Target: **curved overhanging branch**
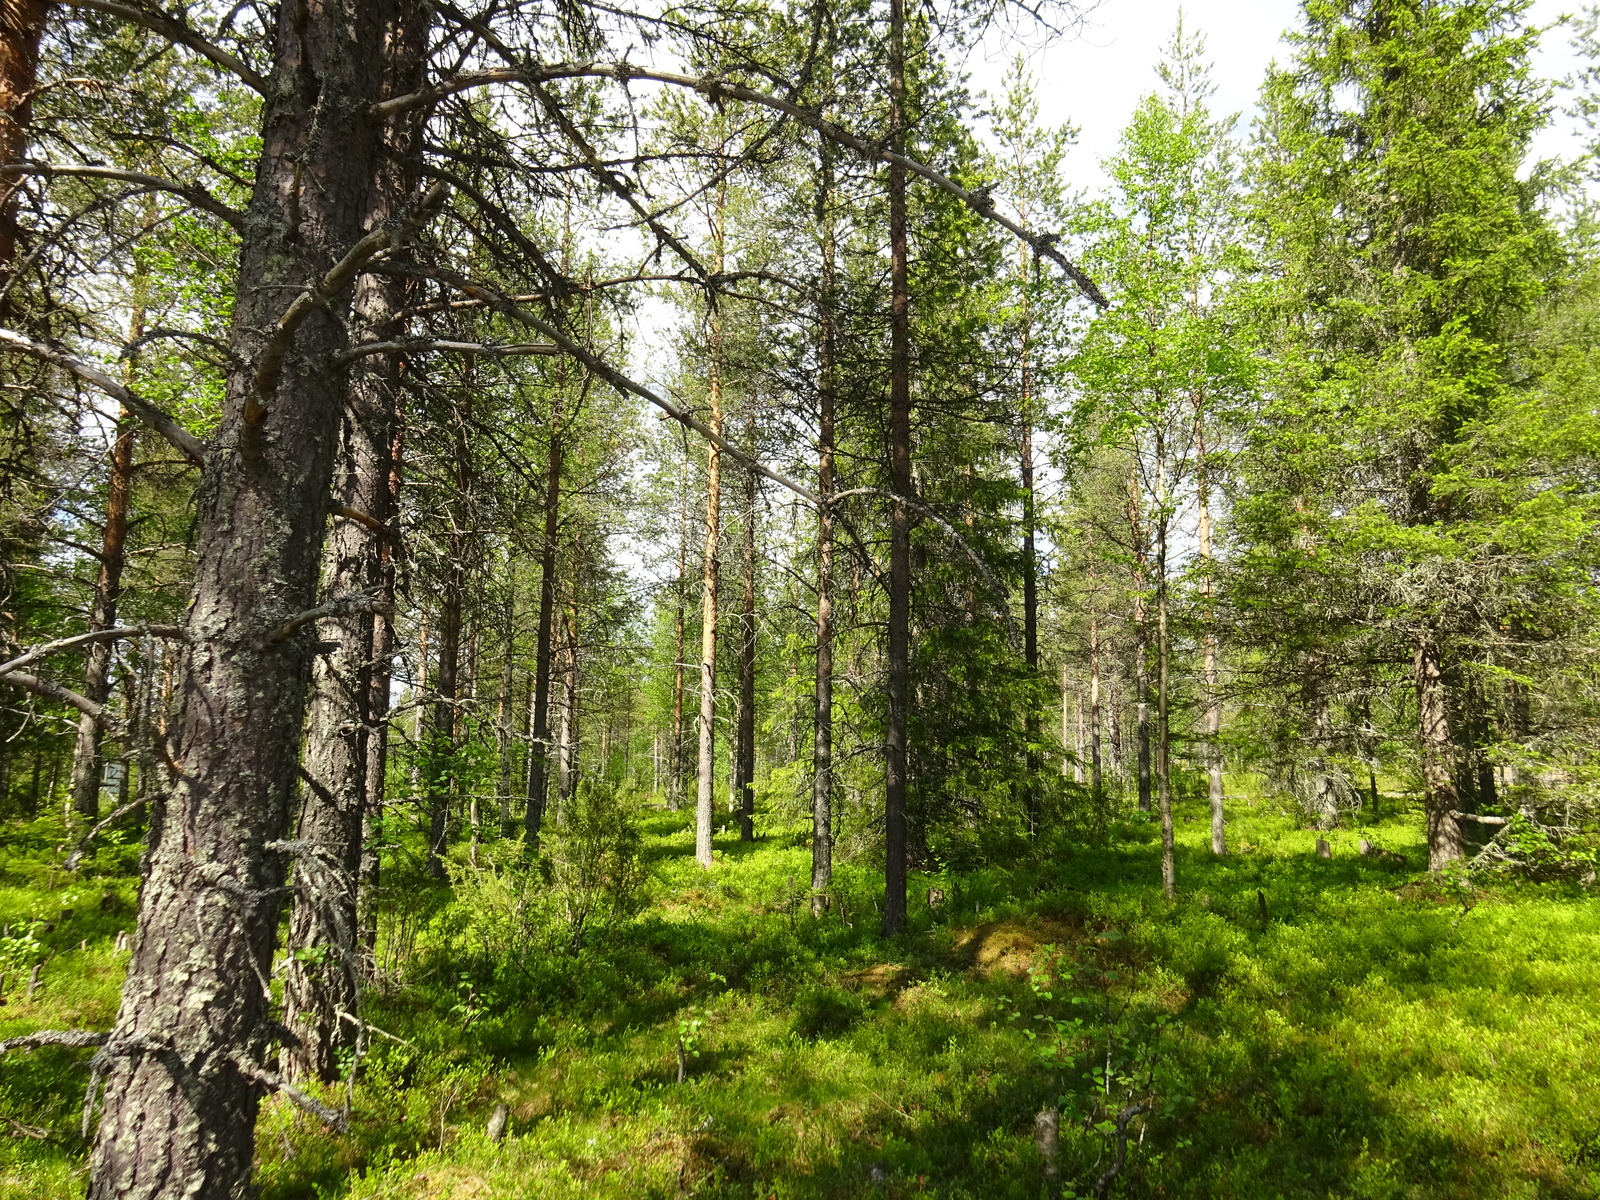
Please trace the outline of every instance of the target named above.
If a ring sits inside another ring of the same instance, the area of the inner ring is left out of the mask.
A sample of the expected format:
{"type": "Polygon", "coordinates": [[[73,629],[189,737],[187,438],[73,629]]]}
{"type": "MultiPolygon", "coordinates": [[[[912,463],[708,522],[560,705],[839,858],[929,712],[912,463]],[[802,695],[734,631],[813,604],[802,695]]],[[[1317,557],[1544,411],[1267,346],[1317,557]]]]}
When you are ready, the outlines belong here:
{"type": "Polygon", "coordinates": [[[134,184],[140,187],[173,195],[225,222],[236,231],[242,231],[244,215],[222,203],[201,186],[184,184],[171,180],[138,172],[93,164],[69,164],[63,165],[29,162],[0,165],[0,176],[29,175],[45,178],[97,178],[134,184]]]}
{"type": "Polygon", "coordinates": [[[79,645],[97,641],[118,640],[149,635],[172,639],[181,639],[185,632],[179,627],[160,625],[139,625],[116,627],[92,631],[42,644],[0,665],[0,677],[6,676],[47,656],[79,645]]]}
{"type": "Polygon", "coordinates": [[[64,352],[11,330],[0,328],[0,349],[8,348],[55,365],[117,400],[147,426],[180,451],[189,462],[198,467],[204,464],[205,444],[170,416],[103,372],[64,352]]]}
{"type": "Polygon", "coordinates": [[[116,17],[156,33],[199,54],[231,74],[258,93],[265,96],[267,89],[265,80],[234,55],[210,42],[179,18],[168,14],[110,0],[54,0],[62,6],[85,9],[116,17]]]}
{"type": "Polygon", "coordinates": [[[1034,232],[997,210],[986,189],[970,190],[923,163],[854,134],[798,103],[720,78],[651,69],[628,63],[585,62],[549,64],[471,73],[375,104],[368,110],[374,118],[385,119],[435,102],[443,97],[498,83],[515,83],[534,88],[543,83],[571,78],[606,78],[625,84],[636,79],[695,90],[714,100],[733,100],[765,107],[782,114],[866,158],[900,166],[967,205],[973,212],[1005,229],[1031,247],[1036,255],[1056,263],[1090,301],[1103,309],[1109,303],[1095,283],[1056,247],[1058,234],[1034,232]]]}

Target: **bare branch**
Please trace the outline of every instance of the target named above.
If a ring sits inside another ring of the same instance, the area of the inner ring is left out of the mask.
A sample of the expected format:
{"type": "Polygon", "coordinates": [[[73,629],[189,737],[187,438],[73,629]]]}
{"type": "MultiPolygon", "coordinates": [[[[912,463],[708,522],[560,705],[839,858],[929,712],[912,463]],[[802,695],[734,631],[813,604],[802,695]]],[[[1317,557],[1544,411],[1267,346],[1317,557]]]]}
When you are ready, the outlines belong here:
{"type": "Polygon", "coordinates": [[[156,33],[199,54],[230,73],[258,93],[265,95],[267,88],[265,80],[235,56],[210,42],[177,17],[110,0],[55,0],[65,6],[86,9],[117,17],[156,33]]]}
{"type": "Polygon", "coordinates": [[[278,320],[259,356],[245,404],[244,421],[249,426],[259,425],[268,415],[263,403],[275,385],[285,356],[298,328],[311,313],[341,291],[375,255],[399,247],[437,211],[448,195],[449,187],[437,181],[428,190],[411,214],[396,228],[380,227],[367,234],[317,282],[298,295],[278,320]]]}
{"type": "Polygon", "coordinates": [[[163,411],[143,399],[128,388],[92,366],[57,349],[7,329],[0,329],[0,347],[12,349],[58,366],[117,400],[144,423],[176,448],[195,466],[204,466],[205,444],[163,411]]]}
{"type": "Polygon", "coordinates": [[[65,177],[86,178],[99,178],[135,184],[141,187],[174,195],[224,221],[237,231],[242,230],[243,215],[217,200],[204,187],[184,184],[147,174],[105,166],[85,164],[60,165],[25,162],[0,166],[0,176],[29,175],[47,178],[65,177]]]}
{"type": "Polygon", "coordinates": [[[78,1030],[42,1030],[0,1042],[0,1055],[15,1050],[33,1049],[45,1046],[63,1046],[71,1048],[82,1048],[103,1046],[111,1038],[108,1033],[78,1030]]]}
{"type": "Polygon", "coordinates": [[[49,655],[86,643],[105,640],[117,640],[148,635],[181,640],[185,632],[178,626],[141,625],[137,626],[116,627],[93,631],[42,644],[0,665],[0,676],[4,676],[49,655]]]}
{"type": "Polygon", "coordinates": [[[366,593],[333,598],[317,607],[297,614],[282,624],[268,639],[268,644],[277,644],[286,640],[302,627],[325,617],[351,615],[362,613],[388,613],[392,606],[382,597],[366,593]]]}
{"type": "Polygon", "coordinates": [[[998,211],[984,189],[969,190],[925,164],[856,135],[792,101],[721,79],[645,68],[629,63],[558,63],[475,73],[444,81],[424,89],[374,104],[368,112],[384,119],[431,103],[440,98],[496,83],[518,83],[536,90],[541,83],[574,78],[607,78],[623,84],[637,79],[696,90],[714,100],[734,100],[759,105],[781,113],[865,158],[901,166],[959,200],[984,219],[996,223],[1030,246],[1036,254],[1057,264],[1090,301],[1103,308],[1108,301],[1093,281],[1056,248],[1058,234],[1033,232],[998,211]]]}
{"type": "Polygon", "coordinates": [[[502,345],[426,339],[420,340],[402,340],[362,343],[347,350],[335,358],[335,365],[345,365],[363,356],[390,353],[417,353],[431,351],[441,351],[480,354],[487,356],[547,356],[561,354],[561,348],[553,344],[526,343],[502,345]]]}
{"type": "Polygon", "coordinates": [[[666,415],[698,433],[709,442],[750,470],[784,487],[814,506],[820,506],[821,500],[810,489],[769,467],[716,434],[709,427],[686,410],[618,371],[574,339],[486,287],[444,268],[430,268],[425,273],[460,290],[489,307],[547,337],[619,392],[639,397],[661,409],[666,415]]]}
{"type": "Polygon", "coordinates": [[[147,802],[147,797],[139,796],[119,806],[87,831],[64,864],[66,870],[71,871],[76,869],[94,838],[117,821],[147,802]]]}
{"type": "Polygon", "coordinates": [[[298,1107],[316,1117],[335,1131],[344,1132],[348,1126],[345,1114],[324,1104],[289,1084],[278,1075],[260,1066],[241,1054],[235,1054],[232,1061],[244,1075],[271,1091],[280,1092],[298,1107]]]}
{"type": "Polygon", "coordinates": [[[30,674],[15,671],[0,677],[0,682],[60,702],[77,709],[92,719],[113,736],[121,736],[123,731],[121,721],[105,707],[60,684],[30,674]]]}

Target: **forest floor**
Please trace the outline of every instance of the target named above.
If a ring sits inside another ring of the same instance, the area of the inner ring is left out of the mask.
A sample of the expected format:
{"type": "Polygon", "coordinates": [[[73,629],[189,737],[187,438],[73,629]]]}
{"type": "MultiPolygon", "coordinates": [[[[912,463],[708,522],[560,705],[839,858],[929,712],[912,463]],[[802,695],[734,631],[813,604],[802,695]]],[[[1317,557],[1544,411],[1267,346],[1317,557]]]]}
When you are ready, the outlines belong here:
{"type": "MultiPolygon", "coordinates": [[[[349,1135],[330,1135],[278,1097],[266,1103],[259,1128],[259,1178],[264,1198],[741,1196],[1600,1197],[1600,907],[1569,885],[1508,884],[1469,890],[1425,877],[1417,813],[1331,834],[1332,860],[1317,858],[1312,834],[1263,801],[1233,813],[1230,857],[1211,858],[1203,803],[1179,805],[1178,900],[1162,899],[1154,825],[1121,820],[1098,845],[1019,854],[1013,866],[914,878],[912,932],[893,942],[878,937],[870,872],[840,871],[844,907],[813,921],[803,899],[810,855],[799,834],[744,845],[725,835],[710,875],[694,868],[688,815],[651,811],[646,820],[649,907],[576,950],[485,965],[464,940],[481,914],[439,908],[404,977],[368,995],[367,1018],[385,1031],[362,1062],[349,1135]],[[1055,1180],[1036,1139],[1036,1113],[1061,1111],[1055,1180]],[[498,1144],[484,1130],[503,1102],[510,1128],[498,1144]],[[1361,836],[1393,856],[1358,856],[1361,836]]],[[[111,847],[96,859],[98,874],[64,883],[46,821],[6,834],[0,902],[12,964],[27,963],[26,927],[50,953],[29,1000],[25,966],[10,968],[0,1038],[45,1027],[108,1027],[124,961],[114,939],[132,924],[136,847],[111,847]]],[[[82,1194],[84,1147],[78,1132],[89,1052],[46,1049],[0,1060],[0,1196],[45,1200],[82,1194]]]]}

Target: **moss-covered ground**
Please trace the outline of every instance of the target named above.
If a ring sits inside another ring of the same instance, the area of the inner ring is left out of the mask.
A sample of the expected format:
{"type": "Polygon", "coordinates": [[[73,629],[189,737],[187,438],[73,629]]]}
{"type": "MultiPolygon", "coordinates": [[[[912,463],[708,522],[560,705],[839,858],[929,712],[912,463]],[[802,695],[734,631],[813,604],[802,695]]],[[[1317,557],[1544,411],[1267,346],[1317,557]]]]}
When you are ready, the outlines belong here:
{"type": "MultiPolygon", "coordinates": [[[[1213,860],[1200,807],[1179,810],[1178,900],[1162,899],[1154,826],[1123,820],[1096,846],[1048,845],[1008,866],[913,881],[913,932],[894,942],[879,938],[870,872],[841,869],[838,907],[814,920],[803,898],[810,857],[799,836],[774,836],[750,846],[719,837],[720,862],[709,874],[693,866],[687,814],[652,812],[646,823],[650,905],[636,918],[593,934],[579,951],[524,955],[512,970],[465,952],[460,915],[441,905],[397,973],[368,995],[367,1018],[383,1031],[362,1061],[349,1134],[332,1135],[278,1097],[265,1104],[258,1133],[263,1197],[1005,1197],[1080,1196],[1408,1198],[1600,1196],[1600,909],[1569,885],[1496,884],[1467,891],[1425,877],[1416,813],[1332,834],[1333,858],[1316,857],[1313,834],[1264,803],[1233,815],[1233,855],[1213,860]],[[1036,1137],[1037,1113],[1061,1113],[1054,1176],[1036,1137]],[[509,1106],[508,1135],[491,1142],[485,1126],[498,1104],[509,1106]],[[1358,856],[1362,836],[1393,853],[1358,856]]],[[[115,935],[132,927],[134,847],[104,850],[92,875],[63,884],[56,837],[44,821],[7,834],[0,914],[12,933],[0,1038],[43,1027],[108,1027],[124,960],[115,935]],[[34,996],[27,998],[28,963],[48,952],[34,996]],[[40,950],[17,944],[33,928],[40,950]]],[[[79,1130],[89,1051],[43,1050],[0,1059],[0,1196],[42,1200],[81,1192],[84,1150],[79,1130]]]]}

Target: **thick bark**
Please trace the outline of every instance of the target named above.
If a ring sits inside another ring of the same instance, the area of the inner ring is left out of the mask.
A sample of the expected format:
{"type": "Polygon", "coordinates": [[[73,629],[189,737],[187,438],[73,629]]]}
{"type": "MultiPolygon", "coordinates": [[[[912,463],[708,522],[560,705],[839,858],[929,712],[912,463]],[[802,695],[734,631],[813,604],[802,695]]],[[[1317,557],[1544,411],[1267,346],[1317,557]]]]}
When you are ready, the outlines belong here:
{"type": "Polygon", "coordinates": [[[285,351],[288,370],[234,370],[196,501],[196,573],[179,682],[182,712],[168,733],[175,772],[154,801],[136,944],[112,1037],[96,1058],[106,1086],[88,1189],[93,1200],[240,1198],[250,1190],[254,1126],[263,1086],[262,1060],[272,1036],[271,997],[266,985],[280,916],[287,855],[285,849],[315,633],[276,636],[291,616],[314,607],[344,391],[324,364],[347,345],[342,303],[314,304],[285,335],[270,334],[298,291],[316,286],[359,239],[381,126],[366,119],[392,3],[377,0],[358,6],[308,1],[278,8],[273,81],[263,113],[262,145],[241,259],[230,347],[246,364],[285,351]]]}
{"type": "MultiPolygon", "coordinates": [[[[702,585],[702,610],[695,836],[695,860],[706,869],[713,864],[712,832],[715,764],[715,691],[718,621],[718,545],[720,538],[722,453],[720,444],[723,422],[723,348],[722,315],[714,304],[710,314],[708,425],[717,439],[708,444],[707,488],[702,585]]],[[[719,275],[723,269],[723,217],[725,202],[725,185],[719,185],[713,219],[714,269],[719,275]]]]}
{"type": "MultiPolygon", "coordinates": [[[[907,911],[907,794],[911,563],[909,507],[897,498],[891,511],[887,646],[887,722],[885,744],[885,888],[882,929],[889,937],[904,931],[907,911]]],[[[898,161],[890,163],[888,184],[890,253],[891,328],[889,420],[890,491],[896,496],[909,498],[912,489],[910,372],[911,366],[906,171],[898,161]]],[[[905,0],[891,0],[889,50],[890,142],[897,155],[905,153],[905,0]]]]}
{"type": "Polygon", "coordinates": [[[1447,713],[1440,650],[1431,636],[1423,635],[1417,638],[1414,660],[1415,683],[1417,691],[1419,750],[1425,793],[1424,798],[1430,870],[1438,870],[1464,857],[1466,845],[1464,832],[1456,814],[1460,809],[1460,798],[1456,784],[1455,751],[1447,713]]]}
{"type": "MultiPolygon", "coordinates": [[[[40,43],[46,20],[46,0],[7,0],[0,4],[0,166],[12,166],[23,161],[28,146],[28,128],[31,122],[31,103],[36,84],[40,43]]],[[[0,186],[0,262],[0,290],[9,286],[17,255],[20,176],[8,176],[0,186]]],[[[8,292],[5,300],[0,302],[0,316],[8,317],[13,305],[8,292]]]]}
{"type": "MultiPolygon", "coordinates": [[[[378,622],[388,618],[370,612],[336,616],[318,624],[325,648],[313,665],[304,759],[306,779],[295,840],[299,843],[284,982],[284,1024],[300,1042],[286,1048],[280,1060],[285,1078],[330,1081],[338,1078],[340,1055],[354,1047],[356,1027],[342,1016],[357,1013],[361,960],[357,910],[374,741],[384,737],[374,710],[378,622]]],[[[358,358],[349,370],[332,491],[340,503],[387,526],[395,512],[390,492],[397,421],[398,360],[384,354],[358,358]]],[[[325,590],[334,595],[370,594],[392,602],[392,572],[383,535],[363,522],[336,520],[325,545],[322,574],[325,590]]],[[[416,187],[409,153],[416,139],[394,130],[366,201],[362,224],[369,229],[399,220],[416,187]]],[[[418,86],[427,24],[419,4],[402,3],[385,33],[383,95],[403,93],[418,86]]],[[[405,281],[375,274],[359,277],[352,295],[352,331],[356,343],[395,337],[395,314],[405,306],[405,281]]]]}
{"type": "MultiPolygon", "coordinates": [[[[755,709],[755,677],[757,634],[756,609],[756,477],[753,472],[745,471],[744,539],[742,560],[743,588],[740,617],[740,685],[738,702],[736,799],[738,804],[741,841],[754,841],[755,709]]],[[[755,420],[752,395],[747,427],[751,453],[755,451],[755,420]]]]}
{"type": "Polygon", "coordinates": [[[819,917],[825,909],[832,878],[833,708],[834,567],[835,415],[836,400],[835,237],[831,211],[833,184],[831,149],[825,140],[820,147],[820,170],[817,202],[821,239],[821,279],[818,339],[818,491],[817,645],[815,669],[812,816],[812,912],[819,917]]]}

